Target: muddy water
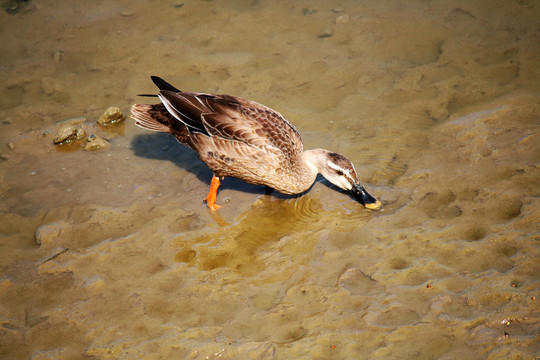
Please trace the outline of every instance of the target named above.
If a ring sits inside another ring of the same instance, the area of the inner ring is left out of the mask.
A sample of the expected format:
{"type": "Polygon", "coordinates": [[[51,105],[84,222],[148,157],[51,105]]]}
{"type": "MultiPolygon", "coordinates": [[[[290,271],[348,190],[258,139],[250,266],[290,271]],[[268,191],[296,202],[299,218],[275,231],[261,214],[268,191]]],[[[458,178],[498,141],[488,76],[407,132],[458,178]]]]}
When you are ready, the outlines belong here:
{"type": "Polygon", "coordinates": [[[8,359],[153,359],[157,358],[198,359],[383,359],[532,358],[538,353],[539,295],[540,73],[539,8],[538,2],[449,1],[445,2],[353,1],[288,2],[219,1],[5,2],[0,15],[0,138],[1,142],[0,181],[0,357],[8,359]],[[264,189],[226,178],[217,200],[225,207],[215,216],[203,204],[212,173],[195,156],[168,136],[139,130],[130,121],[113,128],[99,128],[94,122],[112,104],[128,113],[131,103],[143,101],[135,94],[155,91],[148,75],[160,75],[184,90],[227,93],[259,101],[280,111],[297,126],[307,147],[325,147],[342,153],[351,158],[368,190],[383,201],[379,212],[371,212],[321,179],[303,196],[266,195],[264,189]],[[57,121],[83,116],[86,132],[109,140],[108,150],[83,151],[84,141],[61,147],[51,144],[57,121]]]}

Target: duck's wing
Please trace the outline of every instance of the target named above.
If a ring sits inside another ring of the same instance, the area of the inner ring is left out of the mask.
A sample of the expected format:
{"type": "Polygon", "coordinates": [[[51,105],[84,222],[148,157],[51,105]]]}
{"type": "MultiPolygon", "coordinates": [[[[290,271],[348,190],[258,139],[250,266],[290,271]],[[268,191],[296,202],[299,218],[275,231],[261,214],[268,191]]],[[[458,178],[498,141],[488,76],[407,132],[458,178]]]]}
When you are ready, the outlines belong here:
{"type": "Polygon", "coordinates": [[[288,158],[303,151],[301,138],[297,130],[280,114],[276,111],[258,103],[227,95],[215,95],[200,93],[178,92],[170,90],[161,90],[158,95],[164,105],[171,115],[187,125],[190,132],[198,132],[224,140],[236,141],[260,148],[269,146],[279,148],[288,158]]]}

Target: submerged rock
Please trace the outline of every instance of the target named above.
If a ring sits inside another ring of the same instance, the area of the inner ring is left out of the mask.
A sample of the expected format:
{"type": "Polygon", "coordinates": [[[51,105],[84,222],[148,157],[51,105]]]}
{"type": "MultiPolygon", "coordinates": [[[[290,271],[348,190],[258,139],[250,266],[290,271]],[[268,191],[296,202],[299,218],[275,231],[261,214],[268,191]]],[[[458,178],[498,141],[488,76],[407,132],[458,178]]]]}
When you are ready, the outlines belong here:
{"type": "Polygon", "coordinates": [[[329,37],[333,35],[333,30],[330,28],[326,28],[322,30],[318,35],[319,38],[324,38],[329,37]]]}
{"type": "Polygon", "coordinates": [[[100,125],[105,126],[109,126],[122,122],[125,118],[124,114],[121,111],[118,107],[109,107],[99,119],[98,119],[97,123],[100,125]]]}
{"type": "Polygon", "coordinates": [[[85,151],[97,151],[102,149],[106,149],[110,147],[110,143],[104,139],[100,137],[95,135],[91,135],[88,139],[85,147],[85,151]]]}
{"type": "Polygon", "coordinates": [[[76,137],[77,140],[81,140],[85,138],[87,135],[85,129],[81,127],[82,128],[77,129],[76,134],[75,133],[76,137]]]}
{"type": "MultiPolygon", "coordinates": [[[[53,136],[53,143],[57,145],[61,145],[70,143],[76,140],[80,140],[86,138],[86,133],[84,123],[87,119],[84,117],[78,117],[74,118],[67,119],[57,123],[57,127],[53,136]]],[[[46,136],[46,132],[42,135],[46,136]]]]}
{"type": "Polygon", "coordinates": [[[53,141],[54,144],[64,144],[69,143],[76,139],[77,129],[78,128],[74,125],[68,123],[58,127],[54,134],[53,141]]]}

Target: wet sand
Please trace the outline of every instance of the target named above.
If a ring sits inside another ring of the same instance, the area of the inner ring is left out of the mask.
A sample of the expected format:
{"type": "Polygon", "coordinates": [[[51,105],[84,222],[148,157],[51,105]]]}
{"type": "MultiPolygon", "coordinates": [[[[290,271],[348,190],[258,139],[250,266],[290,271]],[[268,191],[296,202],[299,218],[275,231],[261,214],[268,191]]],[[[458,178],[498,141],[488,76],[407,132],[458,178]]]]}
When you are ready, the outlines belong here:
{"type": "Polygon", "coordinates": [[[535,1],[497,2],[490,1],[408,2],[349,1],[291,2],[217,0],[174,2],[121,1],[5,3],[0,13],[0,146],[0,358],[11,359],[426,359],[531,359],[538,354],[539,327],[540,153],[540,34],[538,26],[540,7],[535,1]],[[159,75],[183,90],[231,94],[255,100],[279,111],[298,127],[306,148],[324,147],[344,154],[354,162],[362,182],[383,204],[381,211],[368,210],[321,179],[303,196],[266,195],[263,188],[226,178],[218,195],[219,217],[207,210],[203,202],[212,174],[192,152],[165,134],[151,133],[135,127],[131,121],[104,129],[95,122],[109,106],[118,106],[127,115],[131,104],[148,100],[135,95],[156,91],[148,76],[159,75]],[[109,141],[109,149],[83,151],[86,140],[58,147],[52,140],[58,122],[81,117],[87,133],[109,141]]]}

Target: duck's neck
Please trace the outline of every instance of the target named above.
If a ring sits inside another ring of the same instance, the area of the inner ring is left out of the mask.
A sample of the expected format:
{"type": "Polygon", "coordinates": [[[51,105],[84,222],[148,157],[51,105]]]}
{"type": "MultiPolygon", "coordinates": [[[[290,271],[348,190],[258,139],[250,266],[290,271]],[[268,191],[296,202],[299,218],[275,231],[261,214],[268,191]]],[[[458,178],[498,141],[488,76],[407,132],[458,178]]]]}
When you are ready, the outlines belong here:
{"type": "Polygon", "coordinates": [[[300,155],[297,174],[299,178],[298,179],[298,187],[302,188],[301,192],[305,191],[311,187],[320,171],[321,165],[321,161],[325,160],[327,150],[321,149],[313,149],[311,150],[306,150],[300,155]]]}
{"type": "Polygon", "coordinates": [[[316,176],[320,171],[321,165],[321,161],[324,161],[328,152],[327,150],[321,149],[313,149],[309,150],[305,150],[300,156],[303,163],[310,169],[310,173],[313,173],[313,176],[316,176]]]}

